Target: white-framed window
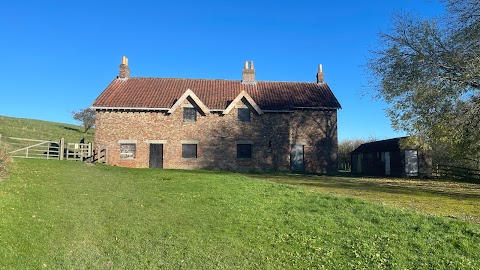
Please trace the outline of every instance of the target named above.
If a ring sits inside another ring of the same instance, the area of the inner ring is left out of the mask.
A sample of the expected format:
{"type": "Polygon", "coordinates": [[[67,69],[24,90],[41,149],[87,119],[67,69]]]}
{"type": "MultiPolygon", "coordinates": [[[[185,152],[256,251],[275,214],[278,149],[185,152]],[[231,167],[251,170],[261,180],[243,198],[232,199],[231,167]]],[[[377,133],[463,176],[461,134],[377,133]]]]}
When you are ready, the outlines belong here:
{"type": "Polygon", "coordinates": [[[135,159],[136,157],[136,144],[134,143],[120,143],[120,159],[123,160],[128,160],[135,159]]]}

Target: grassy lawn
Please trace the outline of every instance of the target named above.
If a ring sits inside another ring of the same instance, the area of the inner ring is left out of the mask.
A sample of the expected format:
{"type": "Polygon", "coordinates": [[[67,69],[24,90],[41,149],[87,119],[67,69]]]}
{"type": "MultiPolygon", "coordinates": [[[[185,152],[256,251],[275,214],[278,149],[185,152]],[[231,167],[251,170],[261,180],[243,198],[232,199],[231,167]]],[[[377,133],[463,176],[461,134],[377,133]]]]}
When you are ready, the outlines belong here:
{"type": "Polygon", "coordinates": [[[412,211],[393,208],[362,200],[313,192],[304,188],[270,182],[235,173],[207,171],[187,171],[119,168],[101,165],[91,166],[78,162],[16,159],[14,172],[0,184],[0,269],[310,269],[480,269],[480,224],[447,218],[417,214],[412,211]]]}
{"type": "Polygon", "coordinates": [[[262,174],[253,176],[279,183],[302,186],[310,190],[313,190],[328,194],[359,198],[378,203],[405,209],[410,209],[427,214],[431,214],[460,219],[480,223],[480,185],[442,180],[380,178],[341,177],[283,174],[262,174]]]}
{"type": "MultiPolygon", "coordinates": [[[[62,137],[64,137],[66,142],[70,142],[72,143],[79,142],[84,135],[82,127],[75,125],[45,121],[10,117],[0,116],[0,133],[2,136],[43,140],[53,140],[57,141],[62,137]]],[[[85,137],[85,142],[93,142],[93,130],[89,130],[85,137]]]]}

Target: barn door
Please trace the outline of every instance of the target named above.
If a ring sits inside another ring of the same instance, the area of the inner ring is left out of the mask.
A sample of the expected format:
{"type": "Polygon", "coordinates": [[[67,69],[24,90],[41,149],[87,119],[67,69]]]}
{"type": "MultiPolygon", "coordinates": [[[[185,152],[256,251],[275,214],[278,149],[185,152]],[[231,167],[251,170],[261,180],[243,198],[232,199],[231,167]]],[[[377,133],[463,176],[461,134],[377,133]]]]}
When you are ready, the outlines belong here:
{"type": "Polygon", "coordinates": [[[291,149],[290,158],[290,169],[293,171],[304,171],[305,167],[304,166],[304,145],[297,144],[293,144],[291,149]]]}
{"type": "Polygon", "coordinates": [[[385,174],[386,176],[390,176],[391,174],[391,163],[390,152],[386,152],[384,153],[385,165],[385,174]]]}
{"type": "Polygon", "coordinates": [[[407,176],[418,176],[418,154],[416,150],[405,150],[405,171],[407,176]]]}
{"type": "Polygon", "coordinates": [[[163,144],[150,144],[150,148],[149,165],[150,168],[163,168],[163,144]]]}

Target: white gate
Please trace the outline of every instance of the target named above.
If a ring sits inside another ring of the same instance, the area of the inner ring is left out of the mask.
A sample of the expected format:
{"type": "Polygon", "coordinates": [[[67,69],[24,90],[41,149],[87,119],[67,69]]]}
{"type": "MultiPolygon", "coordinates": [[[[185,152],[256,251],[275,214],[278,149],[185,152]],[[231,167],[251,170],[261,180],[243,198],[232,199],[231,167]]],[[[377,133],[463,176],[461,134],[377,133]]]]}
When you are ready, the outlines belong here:
{"type": "Polygon", "coordinates": [[[92,147],[91,143],[86,144],[82,143],[67,143],[65,158],[68,160],[78,160],[82,161],[92,156],[92,147]]]}
{"type": "Polygon", "coordinates": [[[9,148],[9,153],[12,157],[19,158],[32,158],[41,159],[78,160],[83,161],[93,156],[92,143],[85,144],[81,143],[65,143],[63,137],[58,141],[39,140],[11,137],[2,137],[0,133],[0,140],[7,144],[9,148]]]}
{"type": "Polygon", "coordinates": [[[12,157],[23,158],[49,159],[60,159],[61,151],[60,142],[56,141],[37,140],[12,137],[0,137],[3,142],[7,143],[10,149],[9,153],[12,157]]]}

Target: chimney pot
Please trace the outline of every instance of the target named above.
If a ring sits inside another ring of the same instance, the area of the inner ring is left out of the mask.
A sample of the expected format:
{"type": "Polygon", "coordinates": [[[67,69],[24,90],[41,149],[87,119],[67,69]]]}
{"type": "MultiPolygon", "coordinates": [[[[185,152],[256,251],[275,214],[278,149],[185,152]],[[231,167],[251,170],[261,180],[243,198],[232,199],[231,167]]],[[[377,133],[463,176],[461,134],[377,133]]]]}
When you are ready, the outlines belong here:
{"type": "Polygon", "coordinates": [[[128,57],[127,59],[124,55],[122,58],[122,62],[119,67],[119,78],[129,78],[130,76],[130,70],[128,66],[128,57]]]}
{"type": "Polygon", "coordinates": [[[248,61],[246,61],[245,64],[244,68],[242,71],[242,83],[245,84],[255,84],[255,73],[256,73],[254,68],[253,61],[250,61],[250,66],[248,61]]]}
{"type": "Polygon", "coordinates": [[[322,64],[319,64],[318,67],[317,78],[317,82],[318,84],[323,83],[324,83],[324,74],[322,66],[322,64]]]}

